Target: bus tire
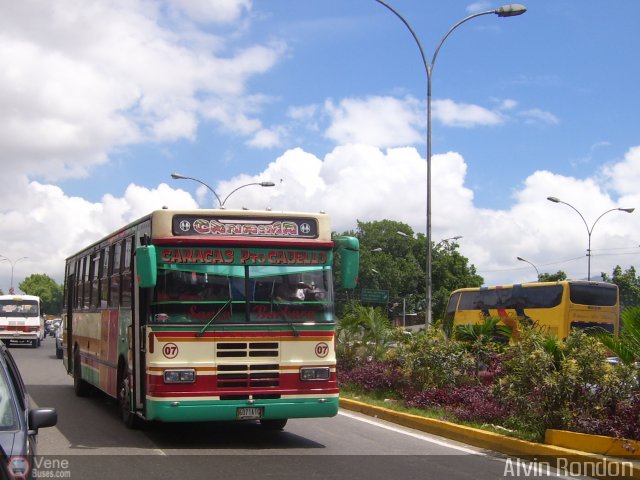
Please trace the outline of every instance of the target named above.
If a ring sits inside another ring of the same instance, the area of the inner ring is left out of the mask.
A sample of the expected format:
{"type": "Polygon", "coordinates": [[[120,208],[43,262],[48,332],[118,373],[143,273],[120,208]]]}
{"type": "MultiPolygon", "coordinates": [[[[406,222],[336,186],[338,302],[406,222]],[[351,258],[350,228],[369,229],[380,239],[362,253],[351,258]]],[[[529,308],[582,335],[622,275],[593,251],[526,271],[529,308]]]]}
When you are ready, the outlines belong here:
{"type": "Polygon", "coordinates": [[[265,419],[260,420],[261,428],[271,431],[282,431],[287,423],[288,419],[265,419]]]}
{"type": "Polygon", "coordinates": [[[40,345],[38,345],[38,340],[31,340],[31,346],[32,348],[36,348],[40,345]]]}
{"type": "Polygon", "coordinates": [[[86,381],[82,379],[82,374],[80,357],[79,352],[77,346],[74,352],[73,363],[73,386],[75,394],[79,397],[86,397],[89,393],[89,385],[86,381]]]}
{"type": "Polygon", "coordinates": [[[127,428],[136,429],[141,426],[141,419],[131,409],[131,396],[130,375],[127,367],[121,362],[120,366],[118,369],[118,385],[117,404],[121,419],[127,428]]]}

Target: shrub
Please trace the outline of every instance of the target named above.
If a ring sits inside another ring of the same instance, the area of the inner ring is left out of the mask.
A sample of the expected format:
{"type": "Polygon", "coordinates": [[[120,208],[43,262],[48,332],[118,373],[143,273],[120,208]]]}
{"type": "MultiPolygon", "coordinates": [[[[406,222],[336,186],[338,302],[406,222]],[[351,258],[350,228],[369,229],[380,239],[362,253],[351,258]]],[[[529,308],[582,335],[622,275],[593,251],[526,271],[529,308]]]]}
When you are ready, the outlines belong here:
{"type": "Polygon", "coordinates": [[[407,385],[411,385],[412,389],[416,391],[427,390],[466,383],[473,377],[474,360],[462,343],[447,337],[441,329],[430,328],[423,331],[415,337],[413,342],[399,347],[397,355],[403,365],[403,374],[407,385]]]}
{"type": "Polygon", "coordinates": [[[427,409],[428,408],[443,408],[445,412],[449,412],[454,415],[456,419],[464,421],[482,423],[499,423],[509,416],[509,412],[505,405],[492,393],[490,385],[473,385],[469,384],[455,387],[432,388],[426,391],[407,393],[405,397],[405,402],[408,407],[427,409]]]}
{"type": "Polygon", "coordinates": [[[606,362],[606,351],[602,344],[582,331],[573,331],[565,342],[552,341],[539,331],[527,329],[521,335],[520,342],[509,349],[504,365],[505,374],[496,385],[495,394],[503,395],[523,424],[542,436],[546,428],[568,429],[577,424],[585,424],[582,412],[598,412],[606,417],[608,412],[614,411],[618,400],[629,398],[633,388],[633,379],[628,368],[615,368],[606,362]]]}
{"type": "Polygon", "coordinates": [[[370,361],[361,363],[353,368],[348,370],[342,370],[338,364],[338,382],[340,386],[367,393],[388,394],[395,397],[403,388],[401,373],[401,369],[397,361],[382,361],[372,360],[370,361]]]}

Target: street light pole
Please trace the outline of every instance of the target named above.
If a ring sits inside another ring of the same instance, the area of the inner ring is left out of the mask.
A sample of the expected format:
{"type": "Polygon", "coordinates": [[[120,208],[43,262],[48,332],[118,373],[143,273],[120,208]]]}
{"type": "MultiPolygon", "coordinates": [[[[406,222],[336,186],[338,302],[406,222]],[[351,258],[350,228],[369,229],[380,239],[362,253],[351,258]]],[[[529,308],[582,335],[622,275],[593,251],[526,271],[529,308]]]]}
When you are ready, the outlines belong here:
{"type": "Polygon", "coordinates": [[[561,203],[566,205],[573,209],[581,218],[586,228],[588,236],[588,246],[587,250],[588,266],[588,273],[587,280],[591,280],[591,238],[594,227],[601,218],[608,213],[615,211],[620,211],[628,213],[632,213],[636,208],[616,208],[610,209],[602,213],[593,223],[590,228],[581,212],[572,205],[555,197],[547,197],[547,201],[548,200],[554,203],[561,203]]]}
{"type": "Polygon", "coordinates": [[[431,96],[432,73],[437,56],[444,42],[455,29],[467,21],[480,16],[494,13],[500,17],[508,17],[520,15],[526,12],[526,8],[519,4],[509,4],[493,10],[479,12],[468,16],[457,23],[449,29],[439,42],[429,64],[427,60],[419,38],[407,20],[396,10],[383,0],[374,0],[389,10],[400,19],[410,32],[418,47],[425,70],[427,79],[427,186],[426,209],[426,237],[427,243],[426,262],[426,326],[432,325],[432,257],[431,234],[431,165],[432,161],[431,96]]]}
{"type": "Polygon", "coordinates": [[[517,260],[528,263],[529,264],[535,269],[537,276],[537,281],[540,281],[540,274],[538,268],[531,262],[519,256],[517,256],[517,260]]]}
{"type": "Polygon", "coordinates": [[[29,257],[21,257],[14,261],[3,255],[0,255],[0,262],[4,261],[8,261],[10,263],[11,267],[11,273],[10,288],[9,293],[12,294],[14,293],[13,283],[14,281],[14,271],[15,263],[16,265],[19,261],[27,259],[29,257]]]}
{"type": "Polygon", "coordinates": [[[217,200],[219,205],[220,209],[225,209],[225,204],[229,197],[238,190],[245,187],[253,185],[257,185],[263,187],[272,187],[276,184],[272,182],[254,182],[242,185],[238,187],[233,190],[222,200],[212,187],[206,183],[199,179],[192,177],[186,176],[176,173],[172,173],[171,176],[174,179],[186,179],[195,181],[201,184],[210,190],[213,194],[217,200]]]}

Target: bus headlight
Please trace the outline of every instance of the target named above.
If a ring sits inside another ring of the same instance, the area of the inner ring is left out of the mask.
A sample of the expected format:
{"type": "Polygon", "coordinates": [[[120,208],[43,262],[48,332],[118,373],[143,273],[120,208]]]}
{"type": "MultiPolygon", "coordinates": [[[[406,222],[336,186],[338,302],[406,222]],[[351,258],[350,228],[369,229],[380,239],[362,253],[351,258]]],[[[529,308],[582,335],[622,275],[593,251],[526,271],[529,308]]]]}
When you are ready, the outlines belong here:
{"type": "Polygon", "coordinates": [[[327,367],[309,367],[305,368],[300,368],[300,379],[303,381],[313,381],[328,380],[330,377],[330,369],[327,367]]]}
{"type": "Polygon", "coordinates": [[[196,372],[192,368],[187,370],[164,370],[164,383],[170,383],[168,384],[177,383],[194,383],[196,378],[196,372]]]}

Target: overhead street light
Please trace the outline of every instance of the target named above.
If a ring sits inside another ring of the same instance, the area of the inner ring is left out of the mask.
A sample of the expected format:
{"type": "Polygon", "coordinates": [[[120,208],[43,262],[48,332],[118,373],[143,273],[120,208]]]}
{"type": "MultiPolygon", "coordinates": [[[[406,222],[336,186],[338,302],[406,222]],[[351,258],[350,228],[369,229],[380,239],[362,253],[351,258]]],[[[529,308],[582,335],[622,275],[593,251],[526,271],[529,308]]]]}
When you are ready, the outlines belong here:
{"type": "Polygon", "coordinates": [[[19,261],[27,259],[29,257],[21,257],[14,261],[3,255],[0,255],[0,262],[8,261],[10,263],[11,267],[10,288],[9,293],[12,294],[14,293],[14,288],[13,284],[14,280],[14,271],[15,263],[16,265],[19,261]]]}
{"type": "Polygon", "coordinates": [[[183,175],[176,173],[172,173],[171,176],[174,179],[183,179],[192,180],[197,182],[201,184],[210,190],[218,201],[219,206],[220,210],[225,208],[225,204],[229,197],[234,193],[240,189],[249,186],[255,185],[263,187],[271,187],[275,186],[275,183],[266,181],[260,182],[253,182],[242,185],[232,190],[222,201],[220,197],[211,186],[201,180],[196,178],[183,175]]]}
{"type": "Polygon", "coordinates": [[[535,264],[519,256],[517,256],[517,260],[528,263],[529,264],[535,269],[537,277],[536,276],[537,281],[540,281],[540,274],[538,269],[535,264]]]}
{"type": "Polygon", "coordinates": [[[483,15],[494,14],[500,17],[509,17],[521,15],[526,12],[527,8],[520,4],[510,4],[491,10],[475,13],[464,18],[449,29],[439,42],[434,52],[430,64],[427,60],[419,38],[407,20],[395,9],[383,0],[374,0],[389,10],[398,17],[410,32],[418,47],[427,77],[427,169],[426,228],[427,247],[426,258],[426,326],[432,325],[432,256],[431,233],[431,182],[432,146],[431,109],[431,89],[433,68],[438,54],[444,42],[455,29],[464,23],[472,19],[483,15]]]}
{"type": "Polygon", "coordinates": [[[588,236],[588,246],[587,250],[588,268],[587,280],[591,280],[591,236],[594,228],[597,223],[602,217],[608,213],[615,211],[620,211],[628,213],[632,213],[636,208],[616,208],[610,209],[602,213],[593,223],[590,228],[581,212],[572,205],[566,202],[561,200],[556,197],[551,196],[546,199],[554,203],[561,203],[566,205],[573,209],[581,218],[586,228],[588,236]]]}

